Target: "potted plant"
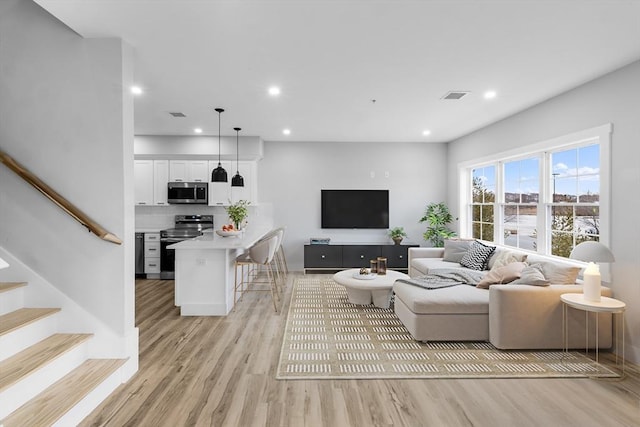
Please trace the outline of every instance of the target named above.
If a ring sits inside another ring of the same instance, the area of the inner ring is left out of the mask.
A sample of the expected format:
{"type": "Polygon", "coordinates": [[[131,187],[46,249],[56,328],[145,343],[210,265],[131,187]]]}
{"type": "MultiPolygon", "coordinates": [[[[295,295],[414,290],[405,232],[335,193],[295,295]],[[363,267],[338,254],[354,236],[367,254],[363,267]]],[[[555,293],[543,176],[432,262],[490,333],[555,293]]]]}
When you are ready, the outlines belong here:
{"type": "Polygon", "coordinates": [[[407,237],[407,235],[403,228],[404,227],[395,227],[389,230],[389,235],[396,245],[399,245],[403,239],[403,237],[407,237]]]}
{"type": "Polygon", "coordinates": [[[234,225],[236,230],[241,230],[241,228],[244,224],[243,223],[248,216],[248,206],[250,202],[246,200],[239,200],[239,201],[224,208],[225,209],[230,219],[234,225]]]}
{"type": "Polygon", "coordinates": [[[456,236],[456,233],[452,230],[448,228],[448,224],[453,221],[453,217],[444,201],[438,203],[430,203],[426,208],[424,216],[419,221],[420,223],[424,222],[428,222],[429,225],[426,231],[423,235],[424,239],[431,242],[434,247],[444,247],[444,240],[456,236]]]}

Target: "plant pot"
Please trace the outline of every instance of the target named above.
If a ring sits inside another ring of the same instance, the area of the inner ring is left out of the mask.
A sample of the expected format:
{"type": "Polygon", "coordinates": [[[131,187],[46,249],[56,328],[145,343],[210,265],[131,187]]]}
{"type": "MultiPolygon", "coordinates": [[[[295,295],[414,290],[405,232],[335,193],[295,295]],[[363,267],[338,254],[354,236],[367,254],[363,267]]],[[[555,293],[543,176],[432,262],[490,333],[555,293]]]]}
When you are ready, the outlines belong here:
{"type": "Polygon", "coordinates": [[[392,240],[394,241],[395,245],[400,245],[403,239],[403,237],[393,237],[392,240]]]}

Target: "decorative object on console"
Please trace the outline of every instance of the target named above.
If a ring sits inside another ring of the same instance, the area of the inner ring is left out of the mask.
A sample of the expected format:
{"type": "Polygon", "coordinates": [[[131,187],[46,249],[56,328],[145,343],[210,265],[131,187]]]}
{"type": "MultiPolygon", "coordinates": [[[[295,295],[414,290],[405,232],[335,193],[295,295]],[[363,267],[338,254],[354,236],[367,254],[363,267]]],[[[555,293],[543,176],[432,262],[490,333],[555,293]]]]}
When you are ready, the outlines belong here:
{"type": "Polygon", "coordinates": [[[382,257],[378,257],[377,260],[377,274],[380,275],[386,275],[387,265],[387,258],[382,257]]]}
{"type": "Polygon", "coordinates": [[[447,239],[456,236],[455,232],[449,229],[447,225],[453,221],[453,217],[444,201],[438,203],[430,203],[426,208],[424,216],[419,221],[420,223],[427,222],[431,225],[427,226],[427,231],[423,234],[424,240],[430,241],[434,247],[443,247],[445,239],[447,239]]]}
{"type": "Polygon", "coordinates": [[[403,237],[407,237],[407,235],[403,228],[404,227],[395,227],[389,230],[389,235],[396,245],[398,245],[402,243],[403,237]]]}
{"type": "Polygon", "coordinates": [[[243,223],[248,216],[248,206],[250,202],[246,200],[239,200],[239,201],[224,208],[230,219],[233,223],[236,230],[242,230],[243,223]]]}
{"type": "Polygon", "coordinates": [[[326,245],[330,244],[330,238],[310,238],[310,244],[313,245],[326,245]]]}
{"type": "Polygon", "coordinates": [[[377,273],[378,271],[378,263],[377,259],[375,260],[370,260],[370,272],[373,273],[377,273]]]}
{"type": "Polygon", "coordinates": [[[235,176],[233,176],[231,186],[234,187],[244,187],[244,179],[239,173],[239,131],[242,129],[238,127],[233,128],[236,132],[236,143],[237,165],[237,171],[235,176]]]}
{"type": "Polygon", "coordinates": [[[597,262],[615,262],[614,254],[602,243],[595,241],[585,241],[574,247],[570,254],[570,258],[588,262],[589,263],[583,274],[583,291],[585,300],[598,303],[601,299],[601,276],[597,262]]]}
{"type": "Polygon", "coordinates": [[[1,258],[0,259],[0,269],[3,269],[9,267],[9,264],[1,258]]]}
{"type": "Polygon", "coordinates": [[[221,108],[216,108],[215,111],[218,112],[219,123],[218,142],[219,147],[218,151],[218,155],[219,159],[218,166],[212,171],[212,175],[211,182],[228,182],[227,174],[226,170],[222,167],[221,162],[221,123],[220,125],[221,118],[221,114],[225,110],[221,108]]]}

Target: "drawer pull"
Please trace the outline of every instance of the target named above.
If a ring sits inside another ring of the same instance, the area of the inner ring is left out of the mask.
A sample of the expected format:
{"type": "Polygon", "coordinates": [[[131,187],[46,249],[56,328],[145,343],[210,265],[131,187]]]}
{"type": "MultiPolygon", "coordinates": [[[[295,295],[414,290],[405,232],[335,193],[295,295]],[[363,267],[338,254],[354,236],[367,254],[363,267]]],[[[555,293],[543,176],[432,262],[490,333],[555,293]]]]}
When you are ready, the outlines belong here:
{"type": "Polygon", "coordinates": [[[321,258],[324,259],[325,259],[325,255],[321,255],[321,258]]]}
{"type": "Polygon", "coordinates": [[[364,259],[364,255],[360,255],[360,259],[364,259]]]}
{"type": "Polygon", "coordinates": [[[158,249],[154,248],[150,248],[147,250],[151,251],[155,251],[158,249]]]}
{"type": "Polygon", "coordinates": [[[399,255],[399,259],[403,259],[403,255],[399,255]]]}
{"type": "Polygon", "coordinates": [[[155,267],[158,265],[156,264],[147,264],[151,267],[155,267]]]}

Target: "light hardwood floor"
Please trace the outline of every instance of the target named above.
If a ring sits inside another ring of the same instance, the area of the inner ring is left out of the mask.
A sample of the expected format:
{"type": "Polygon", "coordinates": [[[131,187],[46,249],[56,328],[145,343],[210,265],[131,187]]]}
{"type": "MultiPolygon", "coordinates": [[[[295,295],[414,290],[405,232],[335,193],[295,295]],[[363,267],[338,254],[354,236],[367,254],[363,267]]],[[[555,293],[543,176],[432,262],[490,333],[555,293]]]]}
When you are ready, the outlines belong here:
{"type": "Polygon", "coordinates": [[[173,306],[173,281],[136,281],[136,318],[140,331],[140,370],[129,382],[123,385],[83,422],[83,426],[406,426],[640,426],[640,375],[636,366],[627,363],[627,376],[622,382],[585,379],[362,380],[304,380],[280,381],[275,378],[291,285],[295,275],[291,274],[286,291],[285,306],[280,314],[275,313],[268,293],[249,293],[228,317],[180,317],[178,309],[173,306]]]}

